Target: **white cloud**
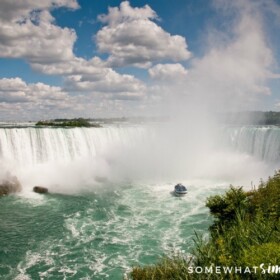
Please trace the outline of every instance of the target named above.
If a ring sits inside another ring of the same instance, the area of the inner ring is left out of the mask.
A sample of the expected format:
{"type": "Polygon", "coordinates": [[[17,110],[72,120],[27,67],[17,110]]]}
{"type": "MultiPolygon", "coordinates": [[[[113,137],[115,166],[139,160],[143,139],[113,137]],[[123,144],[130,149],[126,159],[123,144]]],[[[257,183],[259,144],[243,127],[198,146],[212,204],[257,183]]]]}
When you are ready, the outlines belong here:
{"type": "Polygon", "coordinates": [[[145,86],[141,83],[135,81],[133,77],[128,75],[120,75],[115,72],[109,79],[109,81],[104,81],[103,85],[101,81],[97,83],[85,81],[81,81],[81,76],[70,76],[66,85],[69,86],[69,91],[75,91],[74,95],[67,93],[67,91],[60,87],[47,85],[42,83],[26,83],[20,78],[6,78],[0,79],[0,107],[2,114],[1,119],[16,119],[20,116],[21,119],[35,119],[62,117],[73,117],[82,116],[86,117],[101,116],[107,115],[108,116],[122,116],[128,111],[131,115],[140,106],[136,101],[145,99],[145,86]],[[88,94],[80,94],[86,92],[88,94]]]}
{"type": "Polygon", "coordinates": [[[84,60],[85,59],[75,57],[71,60],[64,62],[49,64],[32,64],[33,68],[47,74],[60,74],[65,76],[65,90],[72,92],[82,92],[89,93],[87,92],[110,93],[115,93],[116,99],[119,94],[130,96],[132,92],[134,95],[143,96],[145,92],[146,88],[143,82],[131,75],[121,74],[118,73],[112,69],[104,66],[104,62],[97,57],[95,57],[88,61],[84,60]]]}
{"type": "Polygon", "coordinates": [[[95,38],[99,51],[105,53],[109,53],[108,65],[115,67],[130,65],[141,67],[149,67],[151,63],[163,60],[179,61],[186,60],[190,57],[190,53],[187,49],[187,44],[185,38],[177,35],[172,36],[151,20],[157,18],[156,13],[147,5],[142,8],[132,8],[128,1],[120,3],[120,8],[110,8],[108,15],[103,15],[98,18],[104,23],[108,23],[108,26],[103,27],[97,34],[95,38]]]}
{"type": "MultiPolygon", "coordinates": [[[[24,2],[3,0],[0,4],[0,10],[7,13],[0,12],[0,57],[11,58],[22,58],[28,61],[35,71],[39,71],[46,74],[63,76],[65,82],[64,89],[52,87],[42,84],[27,84],[23,81],[18,79],[7,81],[13,83],[11,91],[4,90],[4,81],[2,81],[1,101],[6,103],[23,104],[34,104],[46,107],[62,107],[59,97],[64,96],[64,107],[75,103],[82,107],[93,102],[80,94],[86,94],[101,104],[103,100],[115,100],[124,101],[145,99],[146,87],[144,83],[131,75],[120,74],[108,67],[108,63],[97,57],[87,60],[74,56],[73,47],[77,37],[75,31],[68,28],[63,28],[55,24],[55,20],[49,11],[61,6],[72,9],[78,9],[78,1],[70,0],[52,0],[40,1],[28,0],[24,2]],[[79,94],[79,101],[73,96],[79,94]],[[66,91],[71,92],[71,96],[67,95],[66,91]],[[20,87],[17,91],[15,86],[20,87]]],[[[185,38],[178,36],[171,36],[150,20],[157,19],[156,13],[147,5],[141,8],[132,8],[128,2],[123,2],[119,8],[110,8],[109,15],[102,15],[98,18],[104,23],[108,24],[99,35],[107,35],[103,32],[106,28],[119,29],[118,38],[125,44],[126,39],[134,44],[130,55],[127,49],[120,48],[117,53],[108,60],[119,59],[125,54],[129,54],[125,63],[131,60],[134,65],[148,66],[151,62],[163,59],[180,60],[188,58],[190,54],[187,49],[185,38]],[[133,34],[134,30],[138,32],[138,36],[133,34]],[[123,39],[123,32],[128,32],[123,39]],[[139,52],[136,58],[134,52],[139,52]]]]}
{"type": "Polygon", "coordinates": [[[64,76],[73,75],[86,75],[91,74],[98,77],[102,78],[104,69],[110,69],[104,67],[104,63],[101,59],[97,57],[93,57],[92,59],[88,60],[82,58],[74,57],[69,60],[65,61],[56,61],[52,63],[48,64],[36,63],[32,63],[31,65],[34,70],[39,71],[46,74],[55,75],[66,75],[64,76]]]}
{"type": "Polygon", "coordinates": [[[75,57],[74,59],[64,62],[49,64],[32,64],[32,67],[36,70],[49,74],[60,74],[65,76],[65,89],[71,92],[86,93],[90,92],[107,93],[134,93],[138,92],[139,96],[143,95],[146,89],[145,84],[132,75],[120,74],[110,68],[104,66],[104,64],[97,56],[88,61],[75,57]]]}
{"type": "Polygon", "coordinates": [[[76,0],[46,0],[42,1],[34,0],[1,0],[0,5],[0,16],[1,20],[10,22],[16,20],[22,19],[29,17],[31,12],[35,10],[46,10],[55,8],[64,7],[72,9],[76,9],[80,7],[79,6],[76,0]]]}
{"type": "Polygon", "coordinates": [[[148,70],[149,74],[150,75],[152,79],[161,81],[169,83],[172,82],[176,83],[185,81],[188,71],[181,64],[177,63],[175,64],[158,64],[148,70]]]}
{"type": "MultiPolygon", "coordinates": [[[[78,8],[77,2],[72,0],[63,0],[45,1],[41,3],[29,0],[24,3],[13,1],[9,2],[5,0],[0,3],[0,10],[6,9],[10,17],[6,17],[0,13],[0,57],[11,58],[22,58],[28,61],[34,70],[47,74],[55,75],[59,74],[65,77],[65,88],[72,92],[79,93],[99,92],[100,93],[117,93],[122,96],[142,96],[144,92],[145,88],[142,82],[130,75],[123,75],[119,74],[112,69],[104,66],[106,65],[98,56],[88,60],[76,57],[73,53],[73,45],[77,38],[75,31],[68,28],[62,28],[56,25],[54,19],[50,13],[50,9],[61,7],[65,7],[74,9],[78,8]]],[[[26,95],[18,93],[14,93],[13,101],[26,100],[26,95]]],[[[141,12],[141,8],[138,12],[141,12]]]]}
{"type": "Polygon", "coordinates": [[[43,1],[11,1],[5,0],[0,2],[0,30],[0,57],[11,58],[23,58],[32,63],[49,63],[70,60],[73,56],[73,45],[76,39],[76,34],[74,30],[67,28],[62,28],[54,24],[53,25],[54,19],[51,15],[49,9],[56,7],[61,7],[78,8],[78,5],[76,1],[69,0],[43,1]],[[41,4],[38,2],[44,2],[41,4]]]}
{"type": "Polygon", "coordinates": [[[132,8],[129,3],[128,1],[124,1],[120,4],[120,8],[116,7],[109,7],[109,12],[106,16],[106,14],[99,15],[98,18],[101,22],[106,23],[107,23],[111,26],[115,26],[123,22],[133,21],[136,20],[157,19],[158,17],[155,11],[154,11],[147,5],[146,5],[142,8],[132,8]]]}
{"type": "Polygon", "coordinates": [[[98,92],[88,92],[88,94],[79,94],[71,95],[67,93],[61,88],[39,83],[32,83],[28,84],[19,78],[5,79],[0,79],[0,101],[1,119],[12,120],[24,120],[48,118],[50,119],[54,118],[65,117],[70,118],[80,116],[86,117],[107,116],[115,117],[116,116],[123,116],[129,113],[130,115],[137,114],[139,105],[136,101],[146,96],[137,91],[121,91],[113,92],[109,91],[102,94],[98,92]]]}
{"type": "Polygon", "coordinates": [[[60,87],[52,86],[41,83],[32,83],[28,84],[19,78],[0,79],[0,108],[2,113],[1,118],[4,119],[17,119],[20,117],[21,120],[28,119],[32,119],[53,118],[58,115],[62,117],[69,114],[69,112],[73,112],[73,117],[77,111],[83,113],[86,103],[89,103],[87,99],[79,96],[71,96],[60,87]]]}
{"type": "Polygon", "coordinates": [[[8,79],[4,78],[0,80],[0,103],[16,103],[27,102],[35,104],[41,103],[45,101],[62,101],[62,102],[66,101],[68,97],[67,93],[63,91],[60,87],[51,86],[41,83],[36,83],[26,84],[22,79],[18,78],[12,78],[8,79]]]}
{"type": "Polygon", "coordinates": [[[65,84],[65,87],[68,91],[85,92],[85,91],[103,93],[112,93],[116,95],[116,99],[120,93],[130,96],[132,94],[133,96],[138,95],[140,96],[144,94],[145,90],[145,86],[142,82],[130,75],[121,75],[109,68],[101,69],[103,71],[103,75],[75,75],[67,77],[65,84]]]}

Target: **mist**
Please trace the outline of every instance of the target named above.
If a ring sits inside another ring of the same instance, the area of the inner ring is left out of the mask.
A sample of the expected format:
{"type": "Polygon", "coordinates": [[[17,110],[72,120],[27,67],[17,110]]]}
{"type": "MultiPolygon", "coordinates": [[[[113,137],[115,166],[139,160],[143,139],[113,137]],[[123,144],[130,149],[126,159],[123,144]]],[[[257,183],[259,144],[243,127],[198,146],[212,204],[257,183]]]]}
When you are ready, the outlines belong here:
{"type": "Polygon", "coordinates": [[[205,44],[203,55],[199,57],[192,57],[185,68],[180,64],[159,64],[148,70],[152,81],[151,94],[154,98],[159,100],[160,106],[157,108],[161,115],[168,115],[170,119],[169,124],[165,126],[158,142],[162,162],[170,163],[165,172],[172,171],[175,175],[177,171],[178,178],[182,178],[183,174],[187,177],[214,179],[231,183],[249,184],[252,180],[256,181],[273,173],[275,166],[259,161],[255,158],[229,150],[226,144],[222,141],[223,135],[222,127],[228,124],[225,117],[231,115],[233,123],[246,124],[257,124],[263,121],[261,117],[251,113],[239,113],[260,110],[264,101],[271,93],[268,85],[270,80],[274,75],[273,71],[276,62],[266,29],[266,19],[267,15],[273,16],[272,3],[261,1],[218,1],[212,1],[216,12],[220,13],[227,23],[219,29],[210,24],[201,41],[205,44]]]}
{"type": "MultiPolygon", "coordinates": [[[[99,128],[54,129],[50,128],[41,129],[39,133],[36,128],[21,129],[20,133],[15,129],[6,130],[6,143],[4,157],[5,163],[1,167],[1,175],[3,179],[7,171],[17,176],[23,186],[23,193],[29,193],[35,185],[44,186],[54,193],[74,193],[103,190],[110,190],[126,185],[142,184],[147,186],[154,185],[172,185],[181,182],[196,188],[207,187],[228,186],[229,184],[242,185],[248,188],[258,184],[260,178],[265,178],[272,173],[276,162],[270,161],[270,157],[262,159],[253,154],[249,150],[241,152],[229,145],[227,138],[232,137],[221,127],[207,124],[198,126],[196,122],[177,123],[171,122],[136,125],[114,126],[99,128]],[[45,142],[52,133],[51,141],[45,142]]],[[[264,141],[260,146],[269,146],[275,142],[275,138],[261,137],[264,141]]],[[[274,145],[271,149],[277,149],[274,145]]],[[[1,138],[5,139],[2,133],[1,138]]]]}

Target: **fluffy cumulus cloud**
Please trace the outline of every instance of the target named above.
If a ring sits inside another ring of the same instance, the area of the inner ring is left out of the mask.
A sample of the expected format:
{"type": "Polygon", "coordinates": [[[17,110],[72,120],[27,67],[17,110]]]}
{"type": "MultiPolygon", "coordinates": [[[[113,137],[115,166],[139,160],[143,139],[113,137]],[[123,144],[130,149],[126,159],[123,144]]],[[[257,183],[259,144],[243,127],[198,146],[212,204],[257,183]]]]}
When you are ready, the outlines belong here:
{"type": "Polygon", "coordinates": [[[172,82],[176,83],[181,81],[182,82],[186,80],[188,71],[181,64],[177,63],[173,64],[158,64],[148,70],[149,74],[152,79],[161,81],[169,83],[172,82]]]}
{"type": "Polygon", "coordinates": [[[76,34],[74,30],[67,28],[62,28],[54,24],[54,19],[50,13],[50,9],[56,7],[66,7],[74,9],[78,8],[77,2],[72,0],[36,1],[31,0],[27,1],[14,1],[2,0],[0,4],[0,57],[11,58],[23,58],[32,63],[51,63],[55,61],[65,61],[70,59],[74,56],[72,51],[74,43],[76,39],[76,34]]]}
{"type": "Polygon", "coordinates": [[[57,61],[53,63],[46,64],[38,63],[32,63],[31,65],[34,70],[39,71],[46,74],[55,75],[90,75],[95,76],[101,78],[103,74],[104,69],[106,69],[102,60],[98,57],[94,57],[90,60],[86,60],[82,58],[77,57],[73,57],[72,59],[65,61],[57,61]]]}
{"type": "Polygon", "coordinates": [[[74,56],[73,46],[77,38],[75,31],[71,29],[58,26],[51,14],[51,10],[57,8],[62,7],[76,10],[79,6],[76,0],[57,0],[35,1],[31,0],[23,1],[9,1],[3,0],[0,4],[0,57],[9,58],[21,58],[26,60],[34,70],[45,74],[56,75],[62,75],[64,78],[64,86],[60,87],[53,87],[39,83],[27,85],[24,81],[18,78],[12,79],[3,79],[0,84],[1,96],[0,101],[2,108],[10,108],[10,106],[22,106],[26,109],[31,104],[35,104],[45,108],[58,108],[67,107],[73,110],[80,110],[91,105],[101,104],[102,106],[112,104],[105,100],[132,100],[144,98],[146,88],[143,82],[131,75],[120,74],[105,65],[106,63],[96,56],[88,60],[74,56]],[[59,101],[63,99],[64,105],[59,101]],[[71,95],[67,94],[68,91],[71,95]]]}
{"type": "Polygon", "coordinates": [[[90,75],[74,75],[67,77],[66,81],[65,86],[68,91],[81,91],[96,92],[106,94],[113,94],[114,99],[118,99],[121,95],[123,97],[125,96],[133,98],[143,96],[146,88],[142,82],[130,75],[121,75],[111,69],[107,69],[103,69],[102,78],[99,76],[88,74],[90,75]]]}
{"type": "Polygon", "coordinates": [[[59,117],[71,117],[84,116],[91,117],[93,113],[99,115],[115,116],[115,114],[119,114],[123,115],[128,111],[131,115],[138,106],[130,103],[129,109],[125,104],[131,101],[135,104],[135,100],[141,100],[145,97],[143,85],[140,83],[138,88],[133,89],[134,85],[133,77],[128,75],[124,75],[127,80],[122,80],[123,76],[117,74],[115,77],[116,81],[108,81],[104,80],[103,84],[93,82],[91,83],[87,81],[83,82],[81,76],[69,76],[65,84],[65,88],[55,86],[51,86],[41,83],[26,83],[20,78],[6,78],[0,79],[0,106],[2,119],[16,119],[20,116],[21,119],[35,119],[59,117]],[[108,87],[109,82],[111,87],[116,87],[115,91],[108,87]]]}
{"type": "Polygon", "coordinates": [[[75,9],[79,8],[79,6],[76,0],[46,0],[42,1],[32,0],[1,0],[0,7],[1,7],[0,12],[0,17],[2,21],[16,21],[21,19],[25,19],[30,16],[30,13],[35,10],[44,10],[52,8],[62,7],[66,7],[71,9],[75,9]]]}
{"type": "Polygon", "coordinates": [[[120,7],[110,8],[108,15],[101,15],[99,18],[103,23],[108,24],[97,33],[95,38],[99,51],[105,53],[109,53],[108,65],[115,67],[130,65],[142,67],[147,67],[151,65],[151,63],[163,60],[179,61],[186,60],[190,57],[190,53],[187,48],[186,40],[181,36],[169,34],[165,31],[152,20],[156,19],[157,17],[156,13],[147,5],[142,8],[132,8],[127,0],[120,4],[120,7]]]}
{"type": "Polygon", "coordinates": [[[27,83],[20,78],[6,78],[0,79],[0,108],[2,113],[1,118],[4,119],[13,119],[17,120],[20,116],[21,119],[33,119],[52,118],[56,116],[64,117],[72,114],[73,118],[78,114],[87,112],[88,113],[94,108],[91,99],[83,96],[75,95],[77,96],[72,96],[60,87],[47,85],[42,83],[27,83]]]}
{"type": "Polygon", "coordinates": [[[70,92],[82,92],[86,93],[93,92],[103,94],[103,98],[108,98],[104,95],[112,94],[110,96],[117,99],[121,96],[122,99],[125,96],[133,98],[139,98],[144,96],[146,90],[146,86],[143,82],[131,75],[124,74],[120,74],[110,68],[104,66],[104,63],[99,58],[95,57],[88,61],[81,58],[75,58],[69,61],[52,64],[32,64],[33,68],[47,74],[60,74],[65,76],[65,82],[64,89],[70,92]]]}
{"type": "Polygon", "coordinates": [[[29,84],[25,83],[22,79],[18,78],[12,78],[8,79],[4,78],[0,80],[0,103],[23,103],[27,102],[35,104],[39,104],[42,103],[42,100],[53,101],[53,102],[60,101],[62,102],[67,100],[67,94],[59,87],[51,86],[41,83],[33,83],[29,84]]]}
{"type": "Polygon", "coordinates": [[[131,21],[139,19],[140,20],[153,19],[157,19],[158,17],[155,11],[154,11],[149,7],[151,6],[146,5],[142,8],[132,8],[129,3],[128,1],[125,1],[120,4],[120,8],[116,7],[109,7],[109,12],[106,16],[106,14],[101,15],[98,17],[100,21],[104,23],[108,23],[110,26],[114,26],[118,24],[122,23],[125,21],[131,21]]]}

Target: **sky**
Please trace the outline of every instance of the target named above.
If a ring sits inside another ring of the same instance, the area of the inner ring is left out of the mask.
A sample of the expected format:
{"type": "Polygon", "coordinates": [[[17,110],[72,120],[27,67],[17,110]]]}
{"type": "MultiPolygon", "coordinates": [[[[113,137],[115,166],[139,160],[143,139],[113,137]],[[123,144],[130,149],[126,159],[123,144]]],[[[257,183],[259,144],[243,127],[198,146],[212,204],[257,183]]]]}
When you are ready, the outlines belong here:
{"type": "Polygon", "coordinates": [[[280,111],[280,0],[175,0],[171,1],[153,0],[133,0],[129,1],[109,0],[0,0],[0,121],[9,120],[33,120],[57,118],[87,117],[91,118],[106,117],[161,116],[187,109],[219,112],[224,111],[267,110],[280,111]]]}

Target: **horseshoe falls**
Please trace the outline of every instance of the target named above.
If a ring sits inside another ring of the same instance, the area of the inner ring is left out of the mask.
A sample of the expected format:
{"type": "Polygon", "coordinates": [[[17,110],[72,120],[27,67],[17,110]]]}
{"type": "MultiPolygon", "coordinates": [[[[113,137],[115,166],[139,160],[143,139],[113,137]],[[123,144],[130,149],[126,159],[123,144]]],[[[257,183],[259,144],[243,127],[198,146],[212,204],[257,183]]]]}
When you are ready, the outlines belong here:
{"type": "Polygon", "coordinates": [[[204,205],[207,196],[225,191],[229,184],[242,185],[247,188],[258,184],[258,180],[272,174],[279,163],[280,145],[280,128],[253,126],[219,128],[213,132],[214,137],[206,138],[199,126],[196,131],[183,129],[176,133],[166,133],[165,127],[155,125],[113,124],[98,128],[68,128],[0,127],[0,179],[4,178],[7,172],[17,176],[23,188],[19,194],[1,197],[0,226],[0,279],[122,279],[132,266],[155,263],[161,255],[177,252],[190,252],[193,243],[194,231],[205,234],[212,221],[204,205]],[[184,197],[175,197],[172,193],[174,185],[180,182],[188,187],[188,194],[184,197]],[[35,194],[32,190],[35,185],[46,186],[50,193],[46,195],[35,194]]]}
{"type": "Polygon", "coordinates": [[[280,155],[280,128],[272,126],[271,127],[267,126],[261,127],[247,126],[249,127],[238,127],[226,128],[225,133],[228,138],[228,142],[232,147],[235,151],[252,155],[257,158],[263,160],[267,162],[274,162],[279,163],[280,155]]]}

